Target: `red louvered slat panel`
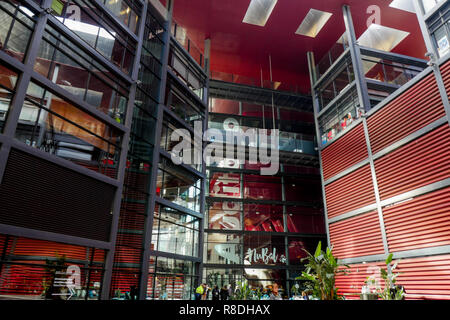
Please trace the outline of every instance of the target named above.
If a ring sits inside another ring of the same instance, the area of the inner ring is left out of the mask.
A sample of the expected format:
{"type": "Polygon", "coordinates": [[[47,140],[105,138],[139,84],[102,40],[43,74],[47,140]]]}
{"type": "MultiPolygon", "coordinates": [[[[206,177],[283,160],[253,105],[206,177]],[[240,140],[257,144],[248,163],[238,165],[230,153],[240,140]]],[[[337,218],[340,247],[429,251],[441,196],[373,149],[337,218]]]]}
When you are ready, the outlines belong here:
{"type": "Polygon", "coordinates": [[[374,154],[414,132],[439,119],[445,116],[445,111],[433,73],[432,73],[384,107],[368,119],[368,127],[372,150],[374,154]]]}
{"type": "Polygon", "coordinates": [[[325,190],[327,206],[328,217],[331,218],[350,211],[372,204],[376,202],[373,186],[370,166],[367,165],[325,186],[325,190]]]}
{"type": "Polygon", "coordinates": [[[136,234],[123,234],[119,233],[117,237],[116,253],[114,259],[115,263],[140,263],[143,249],[142,246],[142,235],[136,234]]]}
{"type": "Polygon", "coordinates": [[[333,248],[334,255],[340,259],[380,254],[384,254],[384,250],[377,211],[374,211],[331,224],[329,225],[330,233],[330,241],[333,248]]]}
{"type": "Polygon", "coordinates": [[[348,132],[338,140],[327,147],[321,152],[322,158],[324,180],[328,180],[340,172],[362,161],[368,157],[368,154],[364,136],[364,131],[362,123],[355,128],[348,132]]]}
{"type": "Polygon", "coordinates": [[[448,95],[450,95],[450,60],[443,65],[441,67],[441,72],[444,82],[446,90],[448,95]]]}
{"type": "Polygon", "coordinates": [[[375,165],[380,194],[381,199],[386,199],[408,191],[416,189],[450,177],[450,127],[446,124],[414,141],[375,161],[375,165]]]}
{"type": "Polygon", "coordinates": [[[450,245],[450,208],[448,204],[450,197],[450,188],[446,188],[416,198],[407,202],[403,202],[397,205],[383,209],[384,220],[386,229],[390,252],[394,252],[446,245],[450,245]]]}
{"type": "Polygon", "coordinates": [[[424,257],[400,260],[397,269],[400,274],[397,279],[397,283],[404,286],[407,295],[407,299],[450,299],[450,255],[442,255],[436,256],[424,257]]]}
{"type": "Polygon", "coordinates": [[[53,257],[65,255],[67,260],[73,259],[80,260],[86,260],[86,248],[84,247],[59,243],[47,241],[33,239],[23,238],[17,238],[14,248],[13,255],[32,256],[53,257]]]}
{"type": "Polygon", "coordinates": [[[122,268],[118,269],[114,269],[111,281],[111,296],[115,298],[118,290],[122,294],[130,291],[132,286],[138,287],[139,283],[139,269],[127,268],[122,268]]]}
{"type": "Polygon", "coordinates": [[[348,299],[360,299],[360,295],[362,287],[369,276],[374,276],[382,286],[382,282],[379,280],[378,269],[385,267],[385,264],[381,262],[375,262],[377,263],[356,264],[350,265],[348,271],[346,275],[339,273],[337,275],[335,284],[338,289],[338,294],[343,295],[348,299]]]}
{"type": "MultiPolygon", "coordinates": [[[[422,257],[417,258],[394,260],[399,262],[397,269],[393,272],[401,274],[397,278],[396,284],[404,286],[407,300],[418,300],[431,299],[450,300],[450,255],[440,255],[436,256],[422,257]]],[[[346,275],[338,274],[336,278],[336,285],[339,294],[344,294],[347,298],[354,299],[359,299],[359,295],[361,288],[368,276],[374,276],[378,281],[381,287],[383,285],[378,268],[386,268],[384,262],[375,262],[377,263],[358,264],[350,265],[350,271],[346,275]]]]}

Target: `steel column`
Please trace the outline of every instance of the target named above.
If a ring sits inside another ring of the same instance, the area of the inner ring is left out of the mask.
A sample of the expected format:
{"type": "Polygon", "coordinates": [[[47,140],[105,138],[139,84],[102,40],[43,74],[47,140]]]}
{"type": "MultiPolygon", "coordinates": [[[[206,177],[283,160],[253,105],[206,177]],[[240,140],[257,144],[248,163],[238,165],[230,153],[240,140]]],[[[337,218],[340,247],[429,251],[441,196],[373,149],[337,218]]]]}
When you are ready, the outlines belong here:
{"type": "MultiPolygon", "coordinates": [[[[316,94],[315,89],[315,84],[317,77],[315,70],[315,61],[313,52],[308,52],[307,54],[309,71],[311,87],[311,91],[313,102],[314,117],[316,134],[318,141],[318,145],[322,146],[321,145],[321,138],[318,119],[319,105],[316,94]]],[[[324,176],[323,171],[323,167],[322,156],[320,151],[318,151],[319,155],[320,170],[321,182],[322,194],[324,209],[324,216],[328,247],[332,247],[331,246],[329,227],[329,222],[327,210],[325,186],[324,176]]]]}
{"type": "Polygon", "coordinates": [[[150,192],[149,204],[147,208],[144,230],[143,242],[144,250],[142,256],[139,286],[138,300],[145,300],[147,295],[148,276],[149,268],[149,262],[151,254],[151,245],[153,222],[156,198],[156,192],[159,163],[160,153],[160,143],[162,127],[164,112],[163,107],[164,103],[168,69],[169,57],[171,38],[171,28],[174,0],[168,0],[168,16],[165,25],[166,32],[165,30],[163,41],[164,42],[161,73],[161,79],[159,91],[159,97],[155,131],[151,173],[150,192]]]}
{"type": "Polygon", "coordinates": [[[105,261],[105,270],[103,278],[103,282],[101,295],[101,299],[106,299],[110,298],[110,289],[114,263],[114,257],[115,253],[120,215],[124,180],[125,178],[126,165],[130,138],[130,134],[134,109],[134,103],[136,95],[136,89],[137,85],[136,81],[138,77],[140,65],[140,59],[144,34],[146,17],[147,15],[147,2],[145,2],[142,7],[138,38],[139,38],[131,77],[134,82],[131,86],[130,93],[127,106],[127,110],[125,120],[125,127],[129,129],[124,135],[122,141],[121,152],[118,169],[118,178],[119,186],[116,190],[113,205],[113,216],[110,237],[111,249],[107,253],[105,261]]]}
{"type": "Polygon", "coordinates": [[[365,75],[363,70],[361,51],[356,38],[353,22],[349,5],[345,5],[342,7],[343,11],[344,20],[346,28],[346,32],[349,44],[352,62],[354,69],[356,83],[359,99],[361,109],[362,107],[367,112],[370,108],[370,102],[365,75]]]}

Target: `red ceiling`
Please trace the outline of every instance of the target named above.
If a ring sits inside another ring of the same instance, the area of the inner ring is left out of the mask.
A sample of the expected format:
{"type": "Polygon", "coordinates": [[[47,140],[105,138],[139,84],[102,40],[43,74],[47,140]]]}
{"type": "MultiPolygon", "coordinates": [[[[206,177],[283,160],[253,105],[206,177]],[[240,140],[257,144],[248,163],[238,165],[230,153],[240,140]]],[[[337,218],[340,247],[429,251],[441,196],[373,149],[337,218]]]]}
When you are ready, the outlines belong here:
{"type": "Polygon", "coordinates": [[[301,85],[305,93],[309,90],[309,78],[306,51],[314,51],[317,62],[345,31],[342,13],[342,4],[350,5],[357,35],[358,38],[367,28],[367,21],[371,14],[365,13],[370,5],[378,5],[381,9],[381,25],[412,33],[392,51],[412,56],[423,58],[426,51],[416,16],[408,12],[389,7],[391,0],[279,0],[264,27],[241,23],[251,0],[174,0],[174,17],[178,24],[187,29],[187,36],[202,49],[206,37],[211,39],[211,70],[243,75],[260,79],[260,71],[262,67],[264,79],[269,79],[269,54],[271,55],[272,63],[273,80],[301,85]],[[316,38],[311,38],[295,34],[298,27],[311,8],[334,13],[331,18],[316,38]]]}

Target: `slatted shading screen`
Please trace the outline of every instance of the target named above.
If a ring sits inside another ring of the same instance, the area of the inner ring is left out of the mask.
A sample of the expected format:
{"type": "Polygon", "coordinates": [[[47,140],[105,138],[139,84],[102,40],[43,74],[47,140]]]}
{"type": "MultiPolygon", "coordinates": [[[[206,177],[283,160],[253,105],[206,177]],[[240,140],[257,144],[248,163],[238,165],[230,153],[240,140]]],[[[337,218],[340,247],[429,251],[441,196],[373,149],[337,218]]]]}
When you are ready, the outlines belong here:
{"type": "Polygon", "coordinates": [[[437,246],[450,245],[450,208],[449,204],[450,194],[450,187],[427,194],[423,195],[408,201],[392,206],[383,209],[384,219],[389,247],[390,252],[394,252],[424,248],[437,246]]]}
{"type": "Polygon", "coordinates": [[[437,255],[435,256],[423,257],[408,259],[400,259],[397,270],[400,274],[397,279],[398,284],[403,285],[407,294],[406,299],[424,299],[428,300],[435,299],[441,299],[450,300],[450,255],[437,255]]]}
{"type": "Polygon", "coordinates": [[[441,72],[444,82],[446,90],[447,90],[447,94],[450,95],[450,61],[447,62],[441,66],[441,72]]]}
{"type": "Polygon", "coordinates": [[[380,194],[382,200],[419,188],[450,177],[450,127],[446,124],[420,138],[375,161],[375,165],[380,194]]]}
{"type": "Polygon", "coordinates": [[[373,186],[370,166],[366,165],[340,179],[325,186],[328,217],[330,218],[335,217],[347,212],[372,204],[376,203],[373,186]]]}
{"type": "Polygon", "coordinates": [[[115,263],[138,263],[139,265],[143,249],[142,248],[142,235],[136,234],[118,234],[117,238],[117,242],[115,258],[115,263]]]}
{"type": "Polygon", "coordinates": [[[330,242],[333,247],[333,254],[340,259],[372,255],[383,254],[384,250],[377,211],[374,211],[330,224],[330,242]]]}
{"type": "MultiPolygon", "coordinates": [[[[64,272],[68,266],[75,265],[79,267],[81,272],[81,283],[82,288],[77,290],[72,299],[97,299],[103,275],[105,250],[53,242],[12,236],[0,235],[0,239],[1,251],[4,256],[4,262],[0,270],[0,296],[35,296],[36,299],[44,298],[44,283],[50,284],[50,279],[55,276],[48,270],[46,259],[53,260],[64,257],[65,267],[61,270],[64,272]],[[86,294],[86,285],[88,278],[90,289],[96,287],[97,292],[91,290],[90,294],[86,294]]],[[[53,298],[61,298],[54,295],[53,298]]]]}
{"type": "Polygon", "coordinates": [[[364,160],[368,157],[367,149],[365,141],[363,125],[360,124],[333,143],[325,148],[321,153],[322,157],[323,173],[324,179],[325,181],[331,178],[340,172],[364,160]]]}
{"type": "Polygon", "coordinates": [[[382,282],[379,279],[379,268],[382,268],[386,265],[382,262],[375,263],[368,263],[354,264],[350,265],[347,274],[337,273],[336,280],[335,284],[338,289],[338,294],[343,295],[348,299],[360,299],[360,295],[362,287],[364,283],[369,276],[373,277],[378,280],[381,286],[382,282]]]}
{"type": "Polygon", "coordinates": [[[445,111],[434,76],[431,74],[424,79],[416,84],[405,93],[402,94],[373,115],[369,117],[367,121],[372,151],[374,154],[414,132],[439,119],[445,116],[445,111]]]}
{"type": "Polygon", "coordinates": [[[119,295],[130,291],[132,286],[136,286],[136,289],[139,285],[139,278],[140,276],[138,267],[134,268],[121,268],[115,269],[112,276],[111,285],[111,296],[113,299],[119,295]]]}
{"type": "Polygon", "coordinates": [[[112,219],[111,208],[114,196],[115,187],[44,160],[16,150],[12,149],[8,161],[0,188],[0,223],[33,229],[102,241],[109,241],[109,237],[112,219]]]}

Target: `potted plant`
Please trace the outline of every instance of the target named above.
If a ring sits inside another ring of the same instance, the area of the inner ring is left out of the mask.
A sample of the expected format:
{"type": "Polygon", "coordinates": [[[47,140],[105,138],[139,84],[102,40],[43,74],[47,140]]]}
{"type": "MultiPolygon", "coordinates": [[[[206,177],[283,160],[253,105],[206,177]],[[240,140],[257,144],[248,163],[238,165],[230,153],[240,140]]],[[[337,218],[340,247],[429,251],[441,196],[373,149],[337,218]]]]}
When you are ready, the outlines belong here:
{"type": "Polygon", "coordinates": [[[301,259],[301,261],[307,260],[306,270],[301,273],[303,274],[295,279],[298,280],[305,280],[307,281],[306,285],[311,289],[314,297],[323,300],[330,300],[343,299],[343,297],[337,295],[338,288],[335,287],[336,274],[341,273],[347,274],[347,269],[341,267],[349,268],[348,266],[340,263],[337,258],[334,257],[331,249],[327,247],[324,252],[321,247],[321,242],[319,242],[314,255],[303,249],[307,254],[306,258],[301,259]]]}
{"type": "Polygon", "coordinates": [[[404,288],[402,286],[398,286],[396,283],[397,277],[401,274],[392,272],[397,268],[398,261],[392,264],[393,255],[394,254],[390,253],[385,261],[386,266],[386,270],[381,268],[381,277],[384,281],[384,286],[382,290],[380,290],[380,297],[384,300],[404,300],[405,296],[404,288]]]}
{"type": "Polygon", "coordinates": [[[238,281],[237,283],[237,286],[235,292],[232,297],[232,300],[248,300],[251,295],[251,290],[248,285],[248,281],[246,280],[242,281],[238,281]]]}
{"type": "Polygon", "coordinates": [[[369,276],[365,282],[365,285],[361,294],[361,300],[375,300],[379,298],[385,300],[403,300],[405,296],[404,288],[396,284],[397,277],[401,274],[392,272],[397,268],[398,262],[392,263],[393,255],[392,253],[388,255],[385,261],[386,267],[385,269],[380,269],[380,275],[383,280],[384,284],[382,289],[380,285],[377,280],[373,276],[369,276]],[[375,289],[370,292],[369,287],[375,287],[375,289]]]}

